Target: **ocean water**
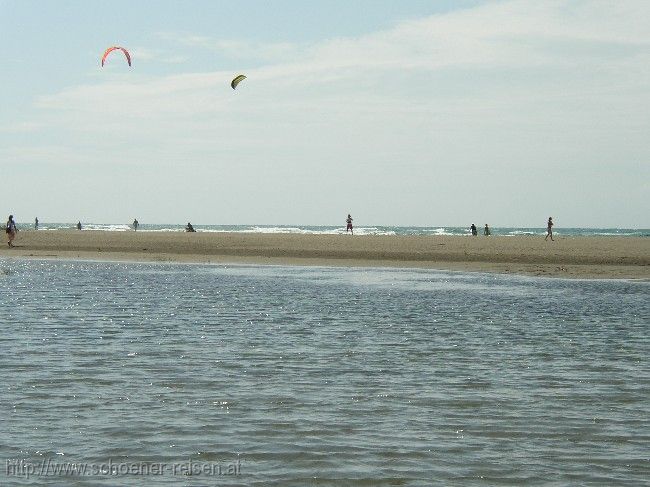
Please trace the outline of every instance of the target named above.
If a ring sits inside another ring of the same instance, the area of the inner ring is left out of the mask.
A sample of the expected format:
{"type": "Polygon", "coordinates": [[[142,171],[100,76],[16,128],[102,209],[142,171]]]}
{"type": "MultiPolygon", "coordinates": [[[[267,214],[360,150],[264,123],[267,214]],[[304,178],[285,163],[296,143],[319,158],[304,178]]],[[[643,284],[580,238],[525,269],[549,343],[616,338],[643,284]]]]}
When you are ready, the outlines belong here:
{"type": "MultiPolygon", "coordinates": [[[[291,234],[346,234],[345,226],[268,225],[210,225],[192,224],[197,232],[217,232],[291,234]]],[[[383,226],[355,226],[354,231],[356,235],[421,235],[425,236],[446,235],[470,235],[469,224],[467,227],[449,226],[415,227],[383,226]]],[[[592,228],[558,228],[553,230],[555,235],[574,236],[650,236],[650,229],[592,228]]],[[[546,235],[546,227],[533,228],[517,227],[495,227],[491,229],[492,235],[512,236],[521,235],[546,235]]],[[[103,223],[84,223],[81,230],[128,231],[132,230],[132,225],[124,223],[111,224],[103,223]]],[[[151,231],[158,232],[167,231],[184,232],[184,224],[140,224],[138,231],[151,231]]],[[[52,223],[40,222],[38,230],[63,230],[76,229],[76,223],[52,223]]],[[[33,224],[22,223],[17,226],[24,229],[33,228],[33,224]]],[[[483,235],[483,226],[478,226],[479,235],[483,235]]]]}
{"type": "Polygon", "coordinates": [[[650,472],[650,282],[567,280],[421,270],[297,267],[228,266],[25,260],[0,260],[0,369],[3,375],[0,396],[0,486],[94,486],[351,485],[355,486],[502,485],[647,485],[650,472]]]}

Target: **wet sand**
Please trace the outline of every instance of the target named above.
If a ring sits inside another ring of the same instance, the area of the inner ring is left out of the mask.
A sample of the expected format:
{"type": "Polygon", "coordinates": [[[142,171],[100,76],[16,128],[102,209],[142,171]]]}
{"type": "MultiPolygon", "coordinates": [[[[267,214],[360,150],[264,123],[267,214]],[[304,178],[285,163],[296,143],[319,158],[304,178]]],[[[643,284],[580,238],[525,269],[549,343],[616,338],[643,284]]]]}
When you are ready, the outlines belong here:
{"type": "Polygon", "coordinates": [[[26,231],[19,232],[12,249],[5,244],[0,250],[0,258],[15,257],[161,262],[233,263],[299,265],[407,267],[489,272],[576,278],[605,278],[650,279],[650,237],[556,237],[554,243],[538,236],[491,237],[437,236],[374,236],[220,233],[71,231],[26,231]]]}

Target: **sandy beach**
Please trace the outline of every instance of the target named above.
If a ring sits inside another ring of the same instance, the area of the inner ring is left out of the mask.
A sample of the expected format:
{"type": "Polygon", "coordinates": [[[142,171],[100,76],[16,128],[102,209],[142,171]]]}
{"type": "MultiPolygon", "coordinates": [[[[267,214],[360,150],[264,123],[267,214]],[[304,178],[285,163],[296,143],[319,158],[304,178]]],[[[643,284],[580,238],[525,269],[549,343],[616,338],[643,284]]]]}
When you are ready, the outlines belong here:
{"type": "Polygon", "coordinates": [[[73,231],[27,231],[18,232],[14,248],[2,247],[0,257],[47,258],[174,262],[356,266],[411,267],[579,278],[605,278],[650,279],[650,239],[641,237],[556,237],[554,243],[535,236],[502,237],[416,236],[367,236],[222,233],[73,231]]]}

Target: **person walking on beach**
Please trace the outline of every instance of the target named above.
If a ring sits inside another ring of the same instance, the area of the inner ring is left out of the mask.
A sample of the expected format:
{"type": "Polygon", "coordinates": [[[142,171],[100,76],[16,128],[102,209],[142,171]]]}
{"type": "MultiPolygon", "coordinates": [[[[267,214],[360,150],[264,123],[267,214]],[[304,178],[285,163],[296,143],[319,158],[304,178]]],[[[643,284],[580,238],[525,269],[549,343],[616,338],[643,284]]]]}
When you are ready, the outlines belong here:
{"type": "Polygon", "coordinates": [[[489,229],[487,222],[485,225],[484,231],[484,235],[486,236],[490,236],[491,234],[490,227],[489,229]]]}
{"type": "Polygon", "coordinates": [[[552,241],[554,240],[553,237],[552,230],[553,224],[552,217],[550,217],[548,218],[547,227],[547,234],[545,238],[546,241],[550,235],[552,241]]]}
{"type": "Polygon", "coordinates": [[[133,224],[134,231],[137,231],[139,224],[138,220],[136,219],[134,219],[133,224]]]}
{"type": "Polygon", "coordinates": [[[353,236],[353,227],[352,222],[353,220],[350,214],[348,214],[346,221],[347,225],[346,226],[346,234],[347,234],[349,230],[353,236]]]}
{"type": "Polygon", "coordinates": [[[34,229],[37,230],[38,230],[39,222],[38,217],[35,218],[34,229]]]}
{"type": "Polygon", "coordinates": [[[472,235],[475,236],[477,236],[477,228],[473,222],[470,228],[472,235]]]}
{"type": "Polygon", "coordinates": [[[80,230],[82,230],[82,226],[80,221],[78,221],[77,225],[77,229],[80,230]]]}
{"type": "Polygon", "coordinates": [[[15,222],[13,218],[13,215],[9,215],[8,220],[6,224],[6,231],[8,242],[8,246],[10,247],[14,247],[13,242],[14,239],[18,230],[17,230],[15,222]]]}

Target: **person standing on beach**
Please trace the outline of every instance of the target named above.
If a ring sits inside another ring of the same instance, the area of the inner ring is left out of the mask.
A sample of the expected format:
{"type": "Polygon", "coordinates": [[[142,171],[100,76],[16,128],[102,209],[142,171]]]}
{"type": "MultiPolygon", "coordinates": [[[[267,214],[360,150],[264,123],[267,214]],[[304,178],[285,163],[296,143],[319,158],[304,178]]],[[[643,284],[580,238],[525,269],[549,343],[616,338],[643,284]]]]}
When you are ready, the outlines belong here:
{"type": "Polygon", "coordinates": [[[477,228],[473,222],[470,228],[472,235],[475,236],[477,236],[477,228]]]}
{"type": "Polygon", "coordinates": [[[38,230],[39,222],[38,218],[37,217],[35,218],[34,229],[37,230],[38,230]]]}
{"type": "Polygon", "coordinates": [[[77,225],[77,229],[80,230],[82,230],[82,226],[80,221],[78,221],[77,225]]]}
{"type": "Polygon", "coordinates": [[[13,218],[13,215],[9,215],[8,220],[6,224],[6,231],[8,242],[8,246],[10,247],[14,247],[13,242],[14,239],[18,230],[17,230],[15,222],[13,218]]]}
{"type": "Polygon", "coordinates": [[[490,236],[491,234],[490,227],[489,229],[487,222],[485,225],[484,231],[484,235],[486,236],[490,236]]]}
{"type": "Polygon", "coordinates": [[[137,231],[139,224],[138,220],[136,219],[134,219],[133,224],[134,231],[137,231]]]}
{"type": "Polygon", "coordinates": [[[346,235],[349,230],[353,236],[353,227],[352,222],[353,220],[350,214],[348,214],[346,221],[347,224],[346,229],[346,235]]]}
{"type": "Polygon", "coordinates": [[[547,227],[547,234],[545,238],[546,241],[550,235],[552,241],[554,240],[553,237],[552,230],[553,224],[552,217],[550,217],[548,218],[547,227]]]}

